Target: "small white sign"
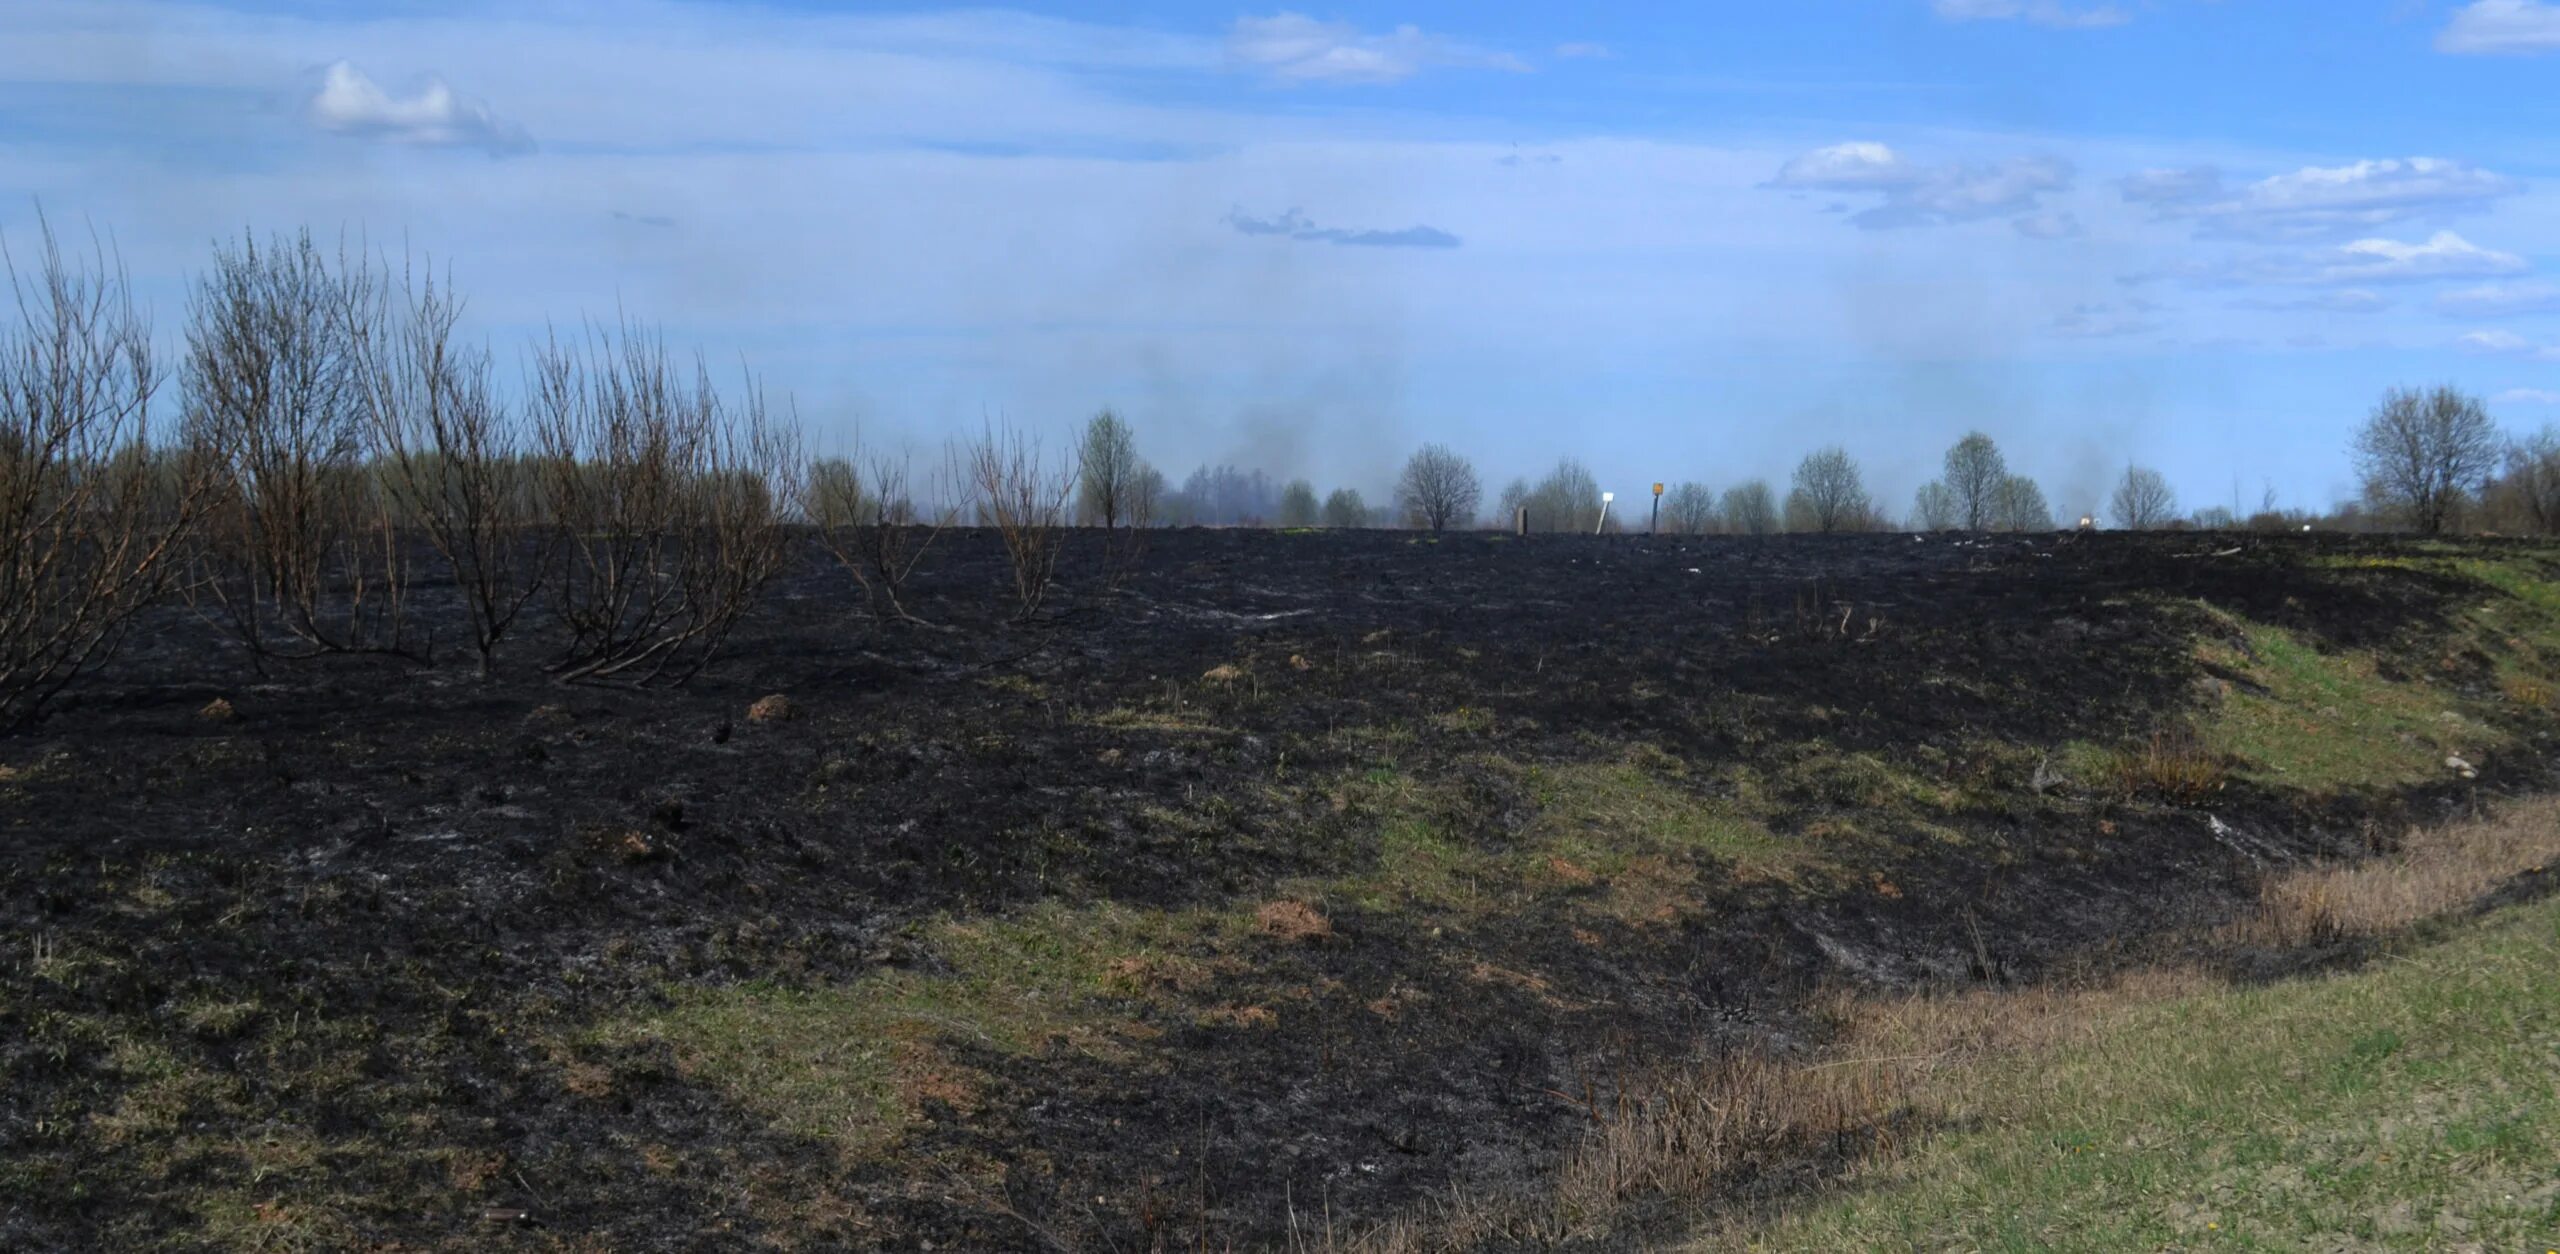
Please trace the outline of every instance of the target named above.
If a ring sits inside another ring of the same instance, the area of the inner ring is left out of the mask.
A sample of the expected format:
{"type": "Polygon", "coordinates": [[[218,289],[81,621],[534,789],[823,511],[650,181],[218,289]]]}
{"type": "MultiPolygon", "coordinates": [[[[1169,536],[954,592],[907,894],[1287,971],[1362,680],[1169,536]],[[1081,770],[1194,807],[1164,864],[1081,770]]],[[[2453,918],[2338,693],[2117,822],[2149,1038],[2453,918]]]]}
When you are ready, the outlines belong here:
{"type": "Polygon", "coordinates": [[[1603,492],[1603,498],[1604,504],[1614,502],[1614,492],[1603,492]]]}

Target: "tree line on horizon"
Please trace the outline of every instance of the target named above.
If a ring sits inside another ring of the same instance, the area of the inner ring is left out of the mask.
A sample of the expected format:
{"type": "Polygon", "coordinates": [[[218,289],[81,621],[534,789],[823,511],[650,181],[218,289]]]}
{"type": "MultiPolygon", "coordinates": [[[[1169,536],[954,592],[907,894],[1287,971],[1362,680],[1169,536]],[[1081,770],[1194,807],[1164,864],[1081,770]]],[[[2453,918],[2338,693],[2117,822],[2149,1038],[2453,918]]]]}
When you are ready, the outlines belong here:
{"type": "MultiPolygon", "coordinates": [[[[407,593],[428,582],[451,586],[466,610],[466,645],[486,676],[503,640],[539,636],[544,671],[564,681],[681,682],[709,663],[768,584],[814,546],[852,576],[882,619],[912,620],[901,589],[943,531],[967,521],[992,530],[1005,554],[1012,621],[1041,615],[1078,524],[1098,531],[1102,583],[1117,588],[1156,527],[1192,525],[1632,532],[1654,524],[1652,501],[1630,494],[1613,515],[1589,467],[1571,458],[1490,494],[1462,452],[1430,443],[1405,460],[1387,501],[1231,466],[1202,466],[1177,485],[1143,459],[1131,424],[1105,410],[1059,448],[1001,421],[946,445],[937,461],[879,448],[811,459],[789,402],[772,405],[751,370],[723,384],[702,357],[672,353],[656,330],[627,320],[550,333],[523,348],[521,389],[500,386],[496,354],[462,335],[463,299],[431,271],[316,247],[307,233],[223,243],[189,289],[180,351],[167,354],[107,248],[67,254],[47,227],[30,264],[4,259],[15,309],[0,312],[0,729],[19,724],[114,652],[146,607],[173,600],[227,635],[256,666],[355,652],[428,659],[438,643],[415,630],[407,593]],[[174,379],[175,421],[154,421],[154,402],[174,379]]],[[[2465,526],[2560,534],[2560,434],[2501,435],[2476,397],[2441,387],[2388,392],[2353,439],[2363,495],[2324,514],[2208,509],[2184,516],[2162,475],[2129,465],[2106,507],[2115,527],[2399,527],[2429,535],[2465,526]]],[[[1668,486],[1658,525],[1674,535],[1862,532],[1894,526],[1844,447],[1807,454],[1781,492],[1766,480],[1668,486]]],[[[1980,432],[1959,438],[1903,520],[1913,530],[2042,531],[2058,525],[2044,492],[1980,432]]]]}

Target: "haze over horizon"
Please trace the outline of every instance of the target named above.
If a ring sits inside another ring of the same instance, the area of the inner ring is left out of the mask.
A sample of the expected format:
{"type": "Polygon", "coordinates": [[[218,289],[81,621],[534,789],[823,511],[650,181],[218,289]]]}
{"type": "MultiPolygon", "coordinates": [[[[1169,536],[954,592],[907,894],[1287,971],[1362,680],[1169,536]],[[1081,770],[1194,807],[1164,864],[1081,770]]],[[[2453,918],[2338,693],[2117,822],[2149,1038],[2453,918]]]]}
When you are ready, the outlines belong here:
{"type": "Polygon", "coordinates": [[[1783,478],[1806,451],[1842,444],[1897,517],[1958,435],[1986,430],[2066,515],[2092,508],[2129,459],[2164,470],[2185,504],[2323,506],[2353,493],[2348,436],[2386,387],[2453,382],[2514,431],[2560,419],[2560,5],[2546,0],[1811,0],[1664,16],[1640,5],[1351,4],[1301,9],[1072,4],[957,10],[818,4],[18,0],[0,16],[0,238],[23,251],[40,209],[69,236],[109,235],[172,341],[214,240],[306,227],[450,262],[481,333],[506,351],[552,322],[626,311],[792,395],[821,450],[851,437],[931,443],[999,414],[1057,438],[1101,406],[1121,411],[1167,476],[1221,461],[1382,496],[1404,455],[1426,440],[1466,452],[1492,488],[1575,455],[1623,494],[1654,480],[1783,478]]]}

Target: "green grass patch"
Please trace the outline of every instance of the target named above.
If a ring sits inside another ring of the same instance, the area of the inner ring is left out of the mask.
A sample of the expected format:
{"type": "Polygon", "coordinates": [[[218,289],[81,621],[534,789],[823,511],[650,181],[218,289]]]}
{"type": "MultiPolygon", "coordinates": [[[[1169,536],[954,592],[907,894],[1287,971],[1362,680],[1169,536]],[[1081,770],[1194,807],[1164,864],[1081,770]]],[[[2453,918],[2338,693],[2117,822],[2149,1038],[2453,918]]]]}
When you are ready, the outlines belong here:
{"type": "Polygon", "coordinates": [[[2496,746],[2503,737],[2465,712],[2456,695],[2415,681],[2385,678],[2375,657],[2361,653],[2323,653],[2288,630],[2234,620],[2247,647],[2212,641],[2200,650],[2207,663],[2246,677],[2263,691],[2234,687],[2203,719],[2198,730],[2206,747],[2235,761],[2241,773],[2273,784],[2322,793],[2393,787],[2445,777],[2447,755],[2478,755],[2496,746]]]}
{"type": "Polygon", "coordinates": [[[2495,914],[2448,940],[2360,972],[2286,984],[2228,988],[2112,1010],[2088,1039],[2016,1065],[1972,1068],[1937,1082],[1929,1098],[1967,1131],[1941,1137],[1866,1170],[1833,1195],[1765,1227],[1750,1244],[1771,1250],[1932,1249],[2030,1250],[2444,1248],[2547,1249],[2560,1229],[2560,1186],[2549,1169],[2560,1135],[2560,904],[2548,901],[2495,914]]]}
{"type": "Polygon", "coordinates": [[[1622,870],[1631,859],[1647,855],[1705,855],[1755,873],[1780,873],[1795,862],[1797,848],[1777,838],[1738,804],[1701,797],[1680,780],[1663,777],[1658,766],[1635,762],[1540,766],[1527,772],[1526,781],[1540,810],[1534,826],[1542,852],[1565,856],[1604,874],[1622,870]]]}
{"type": "Polygon", "coordinates": [[[943,970],[888,970],[847,985],[808,988],[759,983],[676,989],[673,1009],[607,1026],[592,1037],[602,1046],[664,1040],[687,1075],[714,1086],[784,1128],[858,1156],[886,1147],[925,1101],[935,1098],[966,1109],[973,1099],[974,1078],[936,1046],[951,1038],[1018,1054],[1057,1041],[1107,1058],[1121,1048],[1126,1021],[1113,999],[1137,994],[1148,970],[1181,961],[1195,942],[1231,939],[1250,926],[1249,913],[1147,911],[1110,904],[1080,907],[1047,904],[1017,915],[936,924],[929,933],[943,970]]]}

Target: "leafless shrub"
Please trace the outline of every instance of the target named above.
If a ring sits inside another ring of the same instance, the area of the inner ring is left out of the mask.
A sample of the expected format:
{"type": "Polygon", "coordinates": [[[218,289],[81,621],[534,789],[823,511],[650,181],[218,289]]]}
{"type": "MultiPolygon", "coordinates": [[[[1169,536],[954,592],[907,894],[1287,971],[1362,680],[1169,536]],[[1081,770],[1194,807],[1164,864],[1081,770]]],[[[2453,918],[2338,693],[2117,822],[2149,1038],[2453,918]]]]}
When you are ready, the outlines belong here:
{"type": "Polygon", "coordinates": [[[187,463],[155,452],[148,439],[147,408],[160,380],[148,323],[132,306],[128,276],[99,248],[85,264],[64,256],[48,224],[31,274],[0,244],[14,302],[14,319],[0,322],[0,728],[15,727],[35,717],[65,686],[110,658],[138,612],[166,588],[180,560],[178,542],[201,500],[201,479],[187,463]]]}
{"type": "Polygon", "coordinates": [[[2150,468],[2129,465],[2111,497],[2109,512],[2118,528],[2133,531],[2160,529],[2170,524],[2179,514],[2175,498],[2164,476],[2150,468]]]}
{"type": "Polygon", "coordinates": [[[1483,491],[1472,464],[1453,450],[1443,445],[1427,444],[1407,461],[1396,486],[1396,502],[1410,526],[1441,532],[1454,525],[1463,525],[1474,517],[1483,491]]]}
{"type": "Polygon", "coordinates": [[[356,361],[357,396],[370,422],[382,481],[399,524],[419,529],[446,562],[467,612],[482,676],[490,675],[496,647],[537,593],[556,533],[533,526],[535,502],[524,472],[522,429],[492,392],[492,359],[487,349],[459,342],[455,329],[464,307],[449,285],[404,271],[396,282],[386,273],[369,294],[376,303],[347,309],[350,350],[356,361]]]}
{"type": "Polygon", "coordinates": [[[1715,496],[1705,484],[1693,481],[1684,481],[1673,486],[1662,502],[1662,526],[1667,533],[1678,535],[1709,535],[1718,525],[1715,496]]]}
{"type": "Polygon", "coordinates": [[[1065,537],[1062,524],[1079,476],[1073,462],[1047,460],[1037,439],[1008,426],[992,425],[962,455],[967,482],[977,495],[981,516],[999,532],[1009,559],[1017,608],[1016,621],[1027,621],[1038,612],[1050,592],[1065,537]]]}
{"type": "Polygon", "coordinates": [[[2560,534],[2560,430],[2547,426],[2537,432],[2513,439],[2504,452],[2505,471],[2496,485],[2495,495],[2517,528],[2541,535],[2560,534]]]}
{"type": "Polygon", "coordinates": [[[368,464],[370,431],[358,341],[377,332],[360,327],[380,309],[368,270],[332,264],[305,234],[260,247],[253,237],[216,251],[213,269],[199,279],[190,301],[183,426],[186,439],[220,473],[195,545],[196,579],[189,587],[257,657],[303,656],[336,651],[412,652],[402,616],[408,571],[386,488],[368,464]]]}
{"type": "Polygon", "coordinates": [[[624,325],[592,328],[582,342],[545,341],[533,354],[532,425],[544,503],[558,553],[549,582],[568,641],[550,669],[564,680],[686,681],[711,660],[764,588],[788,563],[787,524],[799,504],[803,468],[795,424],[769,419],[761,391],[751,381],[736,402],[721,397],[699,360],[688,373],[676,366],[655,334],[624,325]]]}
{"type": "Polygon", "coordinates": [[[1782,527],[1773,493],[1765,481],[1753,479],[1728,489],[1722,495],[1716,511],[1728,533],[1740,535],[1768,535],[1777,533],[1782,527]]]}
{"type": "Polygon", "coordinates": [[[864,461],[859,456],[825,460],[811,466],[808,505],[822,545],[862,586],[873,613],[908,622],[919,622],[904,606],[901,590],[928,550],[953,519],[947,506],[929,515],[920,514],[912,496],[910,459],[879,454],[864,461]]]}

